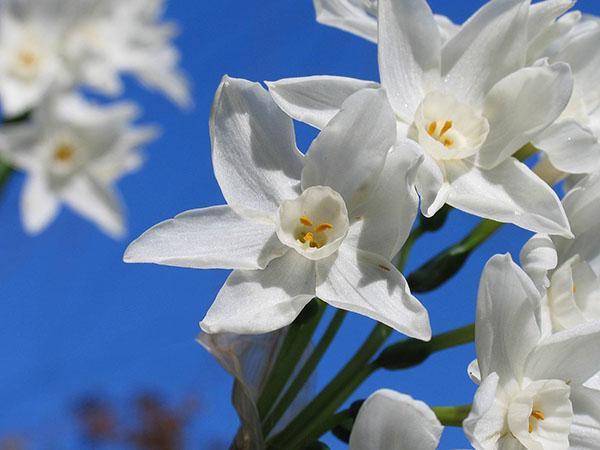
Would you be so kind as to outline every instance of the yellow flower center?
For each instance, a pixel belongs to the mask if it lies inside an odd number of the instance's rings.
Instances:
[[[455,141],[445,134],[453,127],[453,120],[447,120],[441,126],[435,121],[430,123],[427,129],[428,134],[433,138],[440,142],[447,148],[453,148]]]
[[[22,65],[26,67],[30,67],[34,66],[37,62],[38,60],[38,56],[31,50],[30,50],[25,49],[20,51],[18,57],[19,61]]]
[[[327,243],[327,239],[326,232],[333,229],[333,225],[329,223],[321,223],[315,226],[313,221],[308,216],[301,216],[299,219],[300,226],[297,232],[297,240],[303,244],[308,244],[309,247],[314,248],[320,248]]]
[[[531,414],[529,420],[529,433],[532,433],[534,429],[534,425],[537,425],[537,421],[543,421],[545,418],[543,412],[534,409]]]
[[[57,146],[54,152],[54,159],[59,162],[64,163],[71,161],[73,159],[75,152],[75,148],[68,144],[63,143]]]

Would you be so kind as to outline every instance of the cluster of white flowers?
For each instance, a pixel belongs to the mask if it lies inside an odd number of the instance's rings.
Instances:
[[[152,228],[131,244],[125,255],[126,262],[147,262],[184,267],[234,269],[201,324],[205,333],[261,334],[290,325],[314,296],[333,306],[367,316],[408,336],[423,340],[432,338],[427,311],[411,293],[406,280],[392,262],[405,243],[419,210],[429,218],[446,205],[484,218],[515,225],[537,233],[523,248],[520,268],[509,255],[492,257],[483,272],[478,299],[476,329],[477,358],[469,368],[470,377],[480,385],[469,416],[464,423],[465,433],[476,450],[600,449],[600,270],[600,38],[600,20],[570,11],[573,0],[491,0],[461,26],[433,13],[425,0],[315,0],[318,20],[377,42],[381,83],[334,76],[294,78],[260,84],[225,76],[216,95],[210,125],[214,171],[228,205],[189,211]],[[349,441],[353,450],[435,449],[443,428],[434,413],[423,403],[384,389],[371,396],[360,409]],[[321,130],[305,155],[296,148],[292,118]],[[533,170],[523,162],[535,150],[540,156]],[[563,179],[566,193],[561,201],[552,186]]]
[[[0,103],[6,123],[0,130],[0,155],[16,168],[25,171],[28,175],[21,199],[23,224],[29,233],[40,233],[53,220],[63,203],[95,223],[111,236],[121,236],[125,230],[122,208],[113,186],[117,179],[140,166],[142,160],[139,149],[156,135],[155,127],[136,127],[132,123],[140,113],[132,102],[108,106],[92,103],[77,92],[82,86],[104,95],[114,97],[122,95],[123,87],[120,76],[124,73],[132,74],[148,87],[160,90],[181,106],[190,105],[187,81],[178,69],[179,55],[171,42],[176,32],[172,24],[161,23],[165,0],[5,0],[0,3]]]

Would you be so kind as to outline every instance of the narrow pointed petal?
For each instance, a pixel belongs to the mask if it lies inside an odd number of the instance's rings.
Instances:
[[[282,200],[293,198],[298,194],[296,190],[302,169],[302,157],[295,145],[295,135],[291,119],[276,106],[268,92],[258,84],[243,80],[224,77],[215,98],[210,123],[214,171],[225,198],[230,206],[268,212],[272,212],[278,208]]]
[[[313,142],[305,158],[305,165],[302,175],[302,185],[303,189],[313,186],[329,186],[343,196],[350,211],[353,205],[367,198],[373,188],[384,165],[387,154],[396,141],[396,120],[383,89],[364,89],[351,96],[344,103],[340,112],[334,117]]]
[[[377,42],[377,16],[368,7],[363,1],[343,0],[314,0],[314,4],[316,12],[316,18],[319,23],[337,28],[351,33],[375,43]]]
[[[600,340],[600,323],[590,323],[568,330],[557,333],[541,341],[528,358],[525,374],[532,379],[556,379],[565,380],[568,384],[579,385],[584,383],[599,371],[600,363],[600,348],[598,344]]]
[[[424,154],[422,163],[419,168],[416,179],[416,187],[421,200],[420,206],[422,214],[426,217],[431,217],[445,205],[448,199],[450,192],[450,187],[442,170],[435,160],[428,155]]]
[[[600,391],[583,387],[576,387],[571,389],[571,400],[574,406],[574,417],[569,437],[570,449],[577,450],[596,450],[600,441]]]
[[[450,162],[445,164],[446,172],[450,186],[448,204],[469,213],[501,222],[512,223],[525,229],[540,233],[556,234],[568,237],[572,237],[564,210],[555,192],[532,172],[527,166],[511,157],[506,160],[492,170],[482,170],[465,161]]]
[[[568,103],[572,94],[573,82],[568,65],[560,63],[549,66],[528,67],[520,70],[499,81],[491,90],[485,99],[484,114],[490,125],[490,132],[486,141],[478,154],[477,164],[486,169],[491,169],[516,152],[554,122],[561,115]]]
[[[249,270],[265,268],[272,259],[284,254],[286,250],[275,235],[276,225],[250,220],[241,216],[228,206],[217,206],[208,208],[188,211],[152,227],[131,244],[125,252],[124,261],[130,263],[152,263],[179,267],[200,268],[243,269]]]
[[[229,277],[201,323],[202,330],[210,334],[226,332],[240,334],[260,334],[274,331],[290,324],[315,295],[315,263],[301,256],[293,250],[289,250],[285,255],[272,261],[264,270],[234,271]]]
[[[441,38],[439,29],[432,12],[426,0],[379,0],[379,67],[382,84],[388,91],[391,103],[396,113],[408,123],[412,123],[413,116],[425,93],[436,86],[439,81],[441,62]]]
[[[325,260],[317,262],[317,296],[334,307],[358,313],[383,323],[408,336],[427,341],[431,338],[431,330],[427,311],[419,301],[411,295],[407,282],[401,273],[388,261],[374,254],[352,248],[348,245],[342,245],[337,254]]]
[[[548,271],[555,269],[558,263],[558,257],[555,245],[551,238],[545,234],[537,234],[530,239],[522,248],[520,254],[520,260],[522,268],[530,277],[538,289],[542,296],[551,283],[548,277]]]
[[[597,138],[591,130],[581,125],[574,120],[568,119],[556,123],[552,125],[547,129],[537,138],[533,142],[536,147],[544,151],[555,168],[561,171],[572,174],[582,174],[594,172],[600,168],[600,144]]]
[[[467,369],[467,372],[469,377],[474,383],[478,385],[481,384],[481,373],[479,368],[479,364],[477,359],[474,359],[469,365]]]
[[[90,177],[83,175],[75,178],[70,182],[69,186],[62,191],[61,195],[66,204],[82,216],[96,224],[99,228],[109,235],[114,238],[122,238],[126,230],[123,210],[120,199],[110,188],[102,185]]]
[[[520,380],[523,374],[527,357],[540,339],[540,330],[538,317],[536,312],[540,298],[539,293],[529,278],[512,260],[509,254],[493,256],[485,266],[480,283],[477,302],[476,339],[477,356],[482,379],[495,372],[499,375],[501,385],[515,379]]]
[[[537,36],[541,33],[559,17],[571,8],[575,4],[575,0],[545,0],[531,5],[529,13],[528,26],[528,41],[532,41]]]
[[[379,88],[378,83],[345,77],[327,76],[312,76],[310,77],[290,78],[266,83],[273,99],[281,109],[294,119],[311,125],[322,130],[340,110],[344,102],[353,94],[364,88]]]
[[[596,172],[584,178],[565,195],[562,202],[570,222],[574,234],[578,236],[597,226],[600,221],[600,197],[598,194],[600,191],[600,172]]]
[[[499,381],[499,376],[495,373],[490,373],[482,382],[475,395],[471,412],[467,418],[463,423],[464,432],[473,446],[477,449],[495,448],[499,438],[503,433],[505,426],[505,411],[497,404],[496,399]],[[506,449],[502,446],[502,450]]]
[[[418,210],[418,196],[414,187],[415,174],[421,161],[408,151],[405,147],[416,145],[408,141],[397,146],[389,153],[377,187],[364,205],[351,213],[353,217],[362,217],[354,223],[350,234],[347,239],[352,238],[356,240],[354,245],[358,248],[381,256],[389,261],[398,253],[405,242],[413,226]]]
[[[60,209],[60,203],[55,194],[51,192],[43,176],[34,174],[27,177],[21,195],[21,215],[24,227],[27,232],[33,235],[39,234],[54,220]]]
[[[423,402],[415,400],[411,397],[388,389],[381,389],[372,394],[362,405],[354,424],[350,437],[349,450],[435,450],[438,446],[443,428],[433,411]]]
[[[447,89],[474,105],[481,104],[489,90],[501,79],[525,65],[527,42],[527,24],[529,0],[498,0],[487,3],[463,25],[458,34],[445,45],[442,51],[442,71]]]

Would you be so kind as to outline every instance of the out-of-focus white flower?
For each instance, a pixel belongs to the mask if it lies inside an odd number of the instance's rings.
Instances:
[[[569,239],[541,234],[536,235],[529,240],[521,251],[521,265],[534,282],[543,298],[542,306],[544,330],[549,333],[571,328],[581,324],[600,320],[600,174],[595,173],[581,180],[563,199],[563,205],[570,221],[575,238]]]
[[[137,108],[130,103],[107,107],[102,107],[88,103],[75,94],[60,94],[52,97],[35,110],[31,120],[17,125],[7,125],[0,129],[0,153],[16,167],[26,172],[27,176],[21,199],[21,209],[23,224],[28,232],[36,234],[44,230],[56,216],[62,204],[69,206],[84,217],[92,221],[108,234],[115,237],[121,236],[125,230],[121,203],[112,186],[116,180],[139,166],[142,161],[138,149],[157,134],[154,128],[133,128],[131,122],[138,114]]]
[[[381,389],[372,394],[361,407],[353,427],[350,437],[349,446],[350,450],[435,450],[439,443],[443,428],[433,411],[423,402],[415,400],[409,396],[387,389]]]
[[[181,106],[189,106],[191,102],[187,80],[178,68],[180,57],[178,50],[172,44],[173,37],[178,33],[173,23],[161,23],[165,4],[165,0],[119,0],[97,1],[82,8],[79,23],[66,35],[65,48],[66,58],[78,72],[82,82],[96,88],[109,95],[118,95],[122,90],[120,73],[130,73],[137,77],[148,87],[160,90]]]
[[[565,109],[571,96],[573,82],[568,65],[561,63],[524,68],[528,49],[529,0],[502,0],[488,3],[463,25],[458,33],[443,46],[438,25],[425,0],[379,0],[379,67],[382,81],[396,115],[399,138],[408,137],[419,143],[418,153],[424,157],[417,179],[423,215],[431,216],[446,203],[470,213],[502,222],[509,222],[530,230],[570,236],[569,226],[559,199],[549,186],[512,155],[555,121]],[[320,128],[326,125],[348,95],[374,83],[350,78],[318,76],[283,80],[268,84],[276,102],[292,117]],[[552,9],[557,15],[563,9]]]
[[[378,0],[314,0],[314,4],[318,22],[349,32],[372,42],[376,43],[378,39],[377,22]],[[435,19],[439,26],[442,39],[445,42],[455,35],[459,31],[459,26],[453,23],[448,17],[441,15],[435,15]]]
[[[190,101],[186,78],[178,71],[179,53],[171,42],[175,32],[174,25],[161,23],[163,0],[44,0],[7,0],[0,5],[0,99],[4,114],[10,118],[32,110],[53,88],[64,89],[80,84],[90,85],[108,94],[119,94],[122,88],[120,74],[124,72],[132,73],[149,87],[160,89],[181,105],[188,105]]]
[[[525,273],[513,263],[509,255],[497,255],[489,261],[482,276],[477,306],[476,343],[478,367],[471,366],[472,375],[481,382],[474,400],[472,412],[462,425],[475,450],[527,449],[540,450],[595,449],[600,441],[600,392],[583,386],[595,373],[600,365],[600,353],[597,348],[600,337],[600,323],[584,325],[544,338],[540,325],[540,299],[538,291]]]
[[[186,267],[234,269],[201,324],[206,332],[265,333],[288,325],[315,295],[336,307],[360,313],[380,321],[408,335],[428,340],[431,333],[427,311],[410,293],[405,279],[390,261],[404,243],[416,216],[417,198],[411,183],[413,169],[404,149],[389,152],[395,141],[395,119],[383,90],[365,89],[351,96],[303,156],[296,147],[292,121],[275,104],[268,93],[259,84],[225,77],[217,93],[211,119],[211,130],[214,170],[228,205],[190,211],[153,227],[130,245],[124,257],[126,262],[148,262]]]
[[[600,136],[600,86],[597,79],[600,68],[600,21],[589,18],[579,21],[580,15],[575,12],[558,20],[556,24],[562,27],[565,34],[558,36],[541,52],[540,56],[548,58],[550,62],[567,62],[571,68],[575,82],[573,95],[567,108],[556,122],[533,140],[534,144],[545,152],[546,158],[539,163],[536,171],[542,175],[557,172],[548,178],[555,181],[568,174],[588,174],[600,169],[600,144],[598,140]]]

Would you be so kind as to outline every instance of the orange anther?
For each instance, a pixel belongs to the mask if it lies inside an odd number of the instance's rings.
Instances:
[[[320,233],[321,233],[328,230],[333,229],[333,225],[328,223],[322,223],[315,228],[315,232]]]
[[[301,216],[299,220],[302,225],[308,226],[312,226],[313,224],[313,222],[306,216]]]
[[[431,122],[429,126],[427,131],[430,136],[433,136],[436,130],[437,124],[436,122]]]
[[[452,128],[453,124],[454,123],[450,120],[446,121],[440,133],[440,137],[442,137],[446,132]]]

